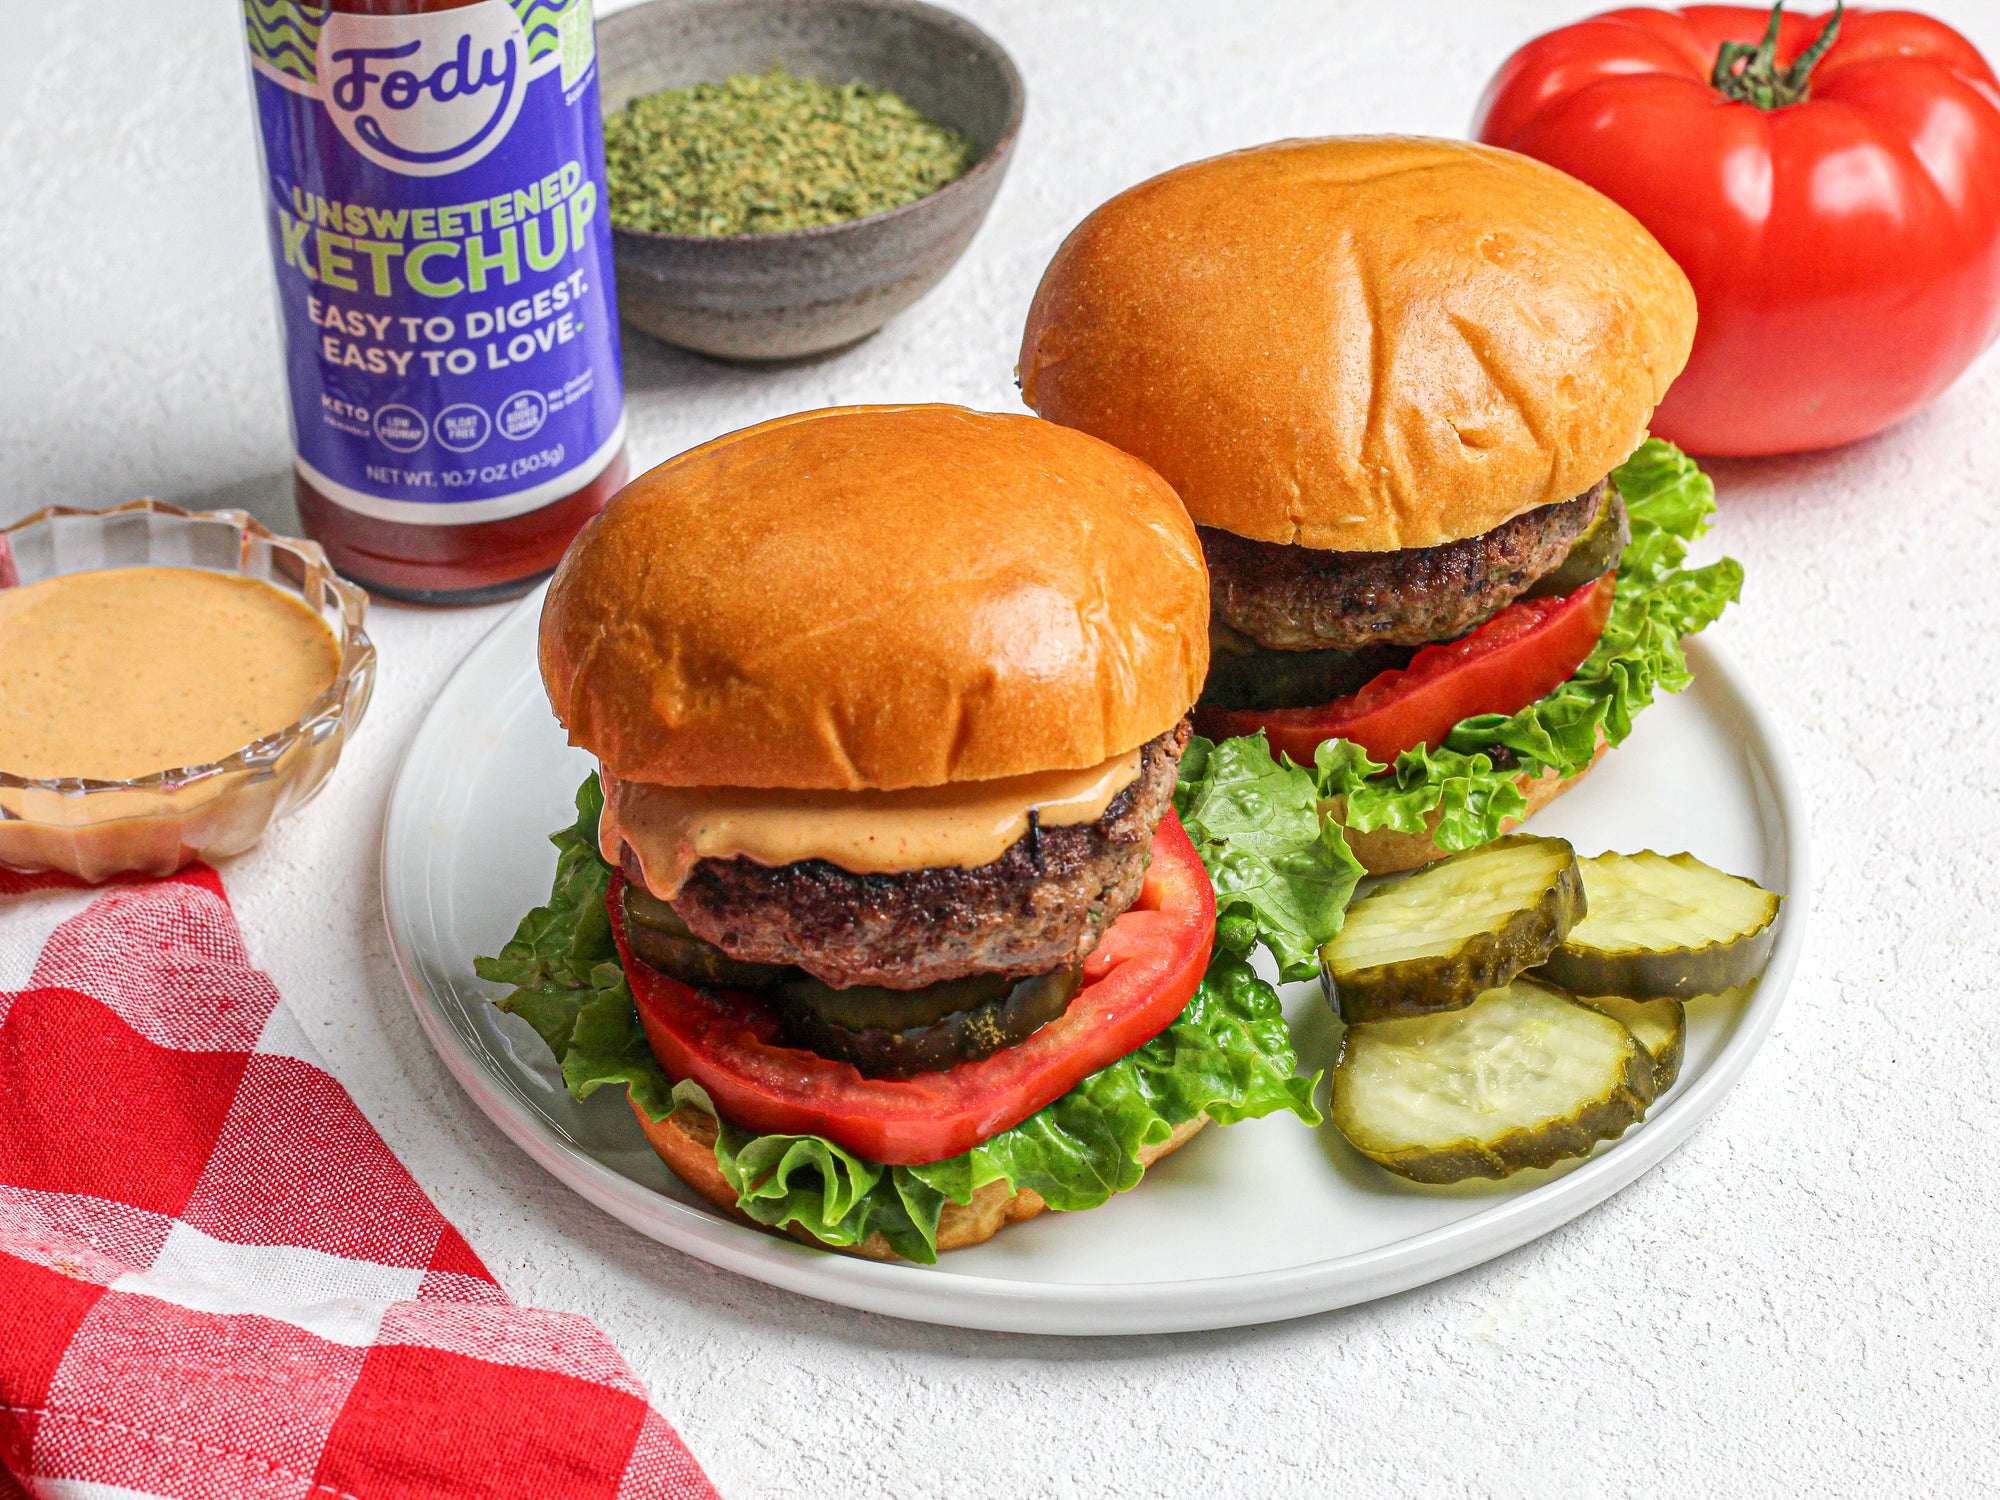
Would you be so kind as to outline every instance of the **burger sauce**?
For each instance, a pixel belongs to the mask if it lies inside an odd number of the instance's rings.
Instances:
[[[1134,749],[1092,767],[888,791],[818,791],[760,788],[674,787],[623,780],[601,770],[605,802],[599,825],[600,853],[616,865],[630,848],[648,889],[663,900],[676,898],[694,864],[701,859],[744,857],[771,868],[821,858],[853,873],[887,873],[939,867],[978,868],[1000,858],[1031,827],[1066,827],[1095,822],[1141,769],[1141,751]]]
[[[472,603],[520,594],[553,568],[573,535],[626,479],[625,428],[591,0],[245,0],[244,7],[291,407],[298,507],[303,524],[341,572],[387,596],[427,603]]]
[[[121,780],[218,761],[296,721],[337,678],[341,646],[321,618],[300,599],[258,579],[188,567],[148,566],[64,574],[0,592],[0,769],[23,777]]]

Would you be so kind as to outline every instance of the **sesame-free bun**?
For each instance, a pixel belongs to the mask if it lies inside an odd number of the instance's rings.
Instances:
[[[1425,138],[1382,136],[1283,141],[1180,167],[1130,189],[1097,209],[1065,240],[1043,277],[1027,322],[1019,369],[1025,401],[1047,418],[1091,433],[1145,459],[1173,486],[1197,523],[1263,541],[1359,552],[1424,547],[1484,533],[1526,511],[1580,495],[1638,447],[1654,407],[1688,358],[1696,307],[1686,276],[1622,207],[1549,166],[1497,148]]]
[[[1172,728],[1198,695],[1207,667],[1208,581],[1195,531],[1171,490],[1146,464],[1090,436],[1035,418],[933,406],[831,408],[770,421],[699,446],[633,480],[580,535],[555,573],[540,622],[540,668],[558,719],[618,778],[664,784],[857,790],[905,788],[1096,765]]]

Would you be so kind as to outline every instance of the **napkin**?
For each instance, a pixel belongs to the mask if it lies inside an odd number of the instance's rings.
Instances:
[[[59,878],[0,874],[0,1499],[428,1500],[432,1497],[715,1497],[709,1481],[599,1330],[581,1317],[515,1306],[319,1062],[269,978],[250,964],[218,875],[200,865],[173,879],[86,891]]]

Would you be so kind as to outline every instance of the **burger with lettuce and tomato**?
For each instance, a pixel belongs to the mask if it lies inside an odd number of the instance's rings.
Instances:
[[[1211,738],[1262,735],[1273,751],[1312,773],[1370,872],[1401,870],[1496,836],[1566,788],[1628,734],[1638,708],[1689,681],[1679,639],[1713,620],[1741,587],[1738,565],[1679,566],[1713,508],[1709,482],[1674,448],[1645,438],[1649,416],[1690,354],[1696,307],[1687,279],[1639,222],[1604,196],[1549,167],[1498,148],[1405,136],[1284,141],[1181,167],[1132,188],[1097,209],[1067,238],[1043,277],[1027,322],[1018,375],[1030,407],[1142,458],[1172,485],[1196,523],[1212,580],[1211,665],[1193,720]]]
[[[479,972],[512,988],[498,1002],[541,1033],[574,1095],[623,1086],[645,1137],[683,1181],[723,1209],[826,1246],[923,1262],[1043,1211],[1100,1205],[1203,1127],[1283,1111],[1317,1121],[1274,993],[1245,960],[1262,943],[1290,978],[1312,974],[1314,948],[1334,931],[1360,871],[1319,815],[1312,777],[1247,739],[1221,748],[1191,736],[1188,714],[1207,674],[1208,579],[1194,529],[1169,487],[1146,464],[1084,433],[1033,418],[918,405],[812,411],[725,436],[632,482],[573,544],[552,582],[541,621],[540,666],[556,717],[598,763],[562,832],[552,897]]]

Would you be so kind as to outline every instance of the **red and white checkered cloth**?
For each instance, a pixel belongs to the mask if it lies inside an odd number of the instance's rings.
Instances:
[[[200,866],[173,880],[90,891],[0,872],[0,1499],[428,1500],[448,1496],[714,1500],[708,1480],[599,1331],[582,1318],[515,1307],[319,1062],[268,977],[250,965],[218,876]]]

